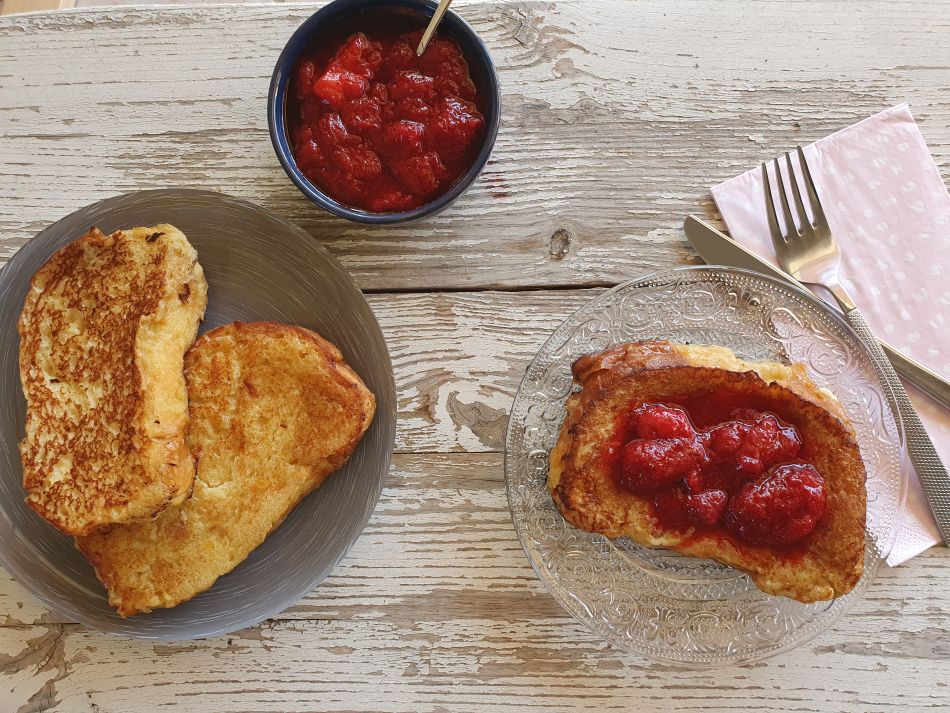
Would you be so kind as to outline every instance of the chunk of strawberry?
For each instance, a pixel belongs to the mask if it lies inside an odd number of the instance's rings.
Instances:
[[[459,45],[455,41],[442,37],[434,37],[429,43],[425,51],[418,60],[420,68],[432,76],[436,76],[442,67],[449,63],[455,62],[464,59]]]
[[[377,102],[380,108],[380,117],[382,126],[404,117],[398,116],[394,105],[389,99],[389,94],[387,85],[381,82],[374,82],[371,86],[368,97]]]
[[[686,506],[691,520],[696,523],[710,526],[716,524],[721,518],[727,507],[728,495],[724,490],[711,490],[703,492],[686,495]]]
[[[460,94],[458,83],[453,79],[441,77],[434,77],[434,83],[437,93],[440,97],[447,96],[458,97]]]
[[[373,82],[371,85],[369,94],[370,98],[376,101],[381,105],[389,101],[388,90],[386,84],[382,82]]]
[[[680,407],[661,404],[644,404],[634,409],[631,415],[634,426],[634,435],[638,438],[693,438],[695,432],[686,411]]]
[[[384,127],[377,142],[377,148],[387,156],[397,158],[406,158],[410,156],[422,154],[423,149],[423,143],[426,127],[420,123],[407,120],[399,120]]]
[[[308,60],[301,63],[297,68],[295,79],[295,90],[296,96],[300,99],[306,99],[313,96],[312,86],[315,78],[316,72],[314,63]]]
[[[382,171],[382,164],[378,155],[370,147],[362,146],[350,146],[333,151],[334,164],[341,173],[362,181],[369,181],[381,175]]]
[[[359,205],[366,192],[366,183],[362,180],[353,175],[343,171],[333,163],[324,174],[324,183],[334,198],[351,205]],[[337,154],[341,154],[343,150],[338,150],[329,156],[332,163],[338,160]]]
[[[323,114],[324,108],[318,100],[312,100],[303,102],[300,106],[299,112],[301,125],[311,126],[318,121]]]
[[[631,441],[625,445],[621,455],[620,485],[633,492],[649,492],[669,487],[692,472],[698,471],[706,464],[708,457],[702,445],[694,438],[666,438],[664,439],[639,439]]]
[[[751,544],[769,546],[782,546],[794,544],[801,541],[811,533],[824,513],[826,502],[823,478],[812,465],[795,463],[776,467],[754,482],[748,483],[730,500],[724,521],[727,527]]]
[[[384,81],[388,81],[394,77],[397,72],[404,70],[414,70],[418,68],[418,64],[414,49],[405,39],[400,39],[393,43],[385,53],[383,62],[377,74],[378,77]]]
[[[802,444],[801,438],[794,426],[781,422],[774,414],[760,414],[754,422],[735,420],[729,421],[712,428],[708,433],[708,447],[713,452],[718,463],[730,466],[751,479],[756,477],[773,465],[796,458]]]
[[[382,44],[377,41],[371,41],[361,32],[357,32],[349,37],[337,53],[334,59],[340,66],[349,71],[368,79],[372,78],[374,73],[379,67],[382,61]]]
[[[350,143],[350,136],[339,114],[333,112],[329,112],[320,116],[317,120],[315,126],[315,138],[326,155],[333,150],[344,146]]]
[[[302,126],[294,126],[291,131],[293,142],[295,146],[303,142],[313,140],[313,129],[309,126],[304,125]]]
[[[484,125],[484,119],[473,103],[450,97],[443,97],[435,106],[437,116],[428,124],[429,132],[426,146],[438,152],[443,159],[455,159],[464,155]]]
[[[430,101],[436,98],[435,83],[432,77],[412,70],[403,70],[396,73],[388,85],[389,96],[394,101],[412,97],[418,97]]]
[[[382,119],[380,106],[378,101],[369,97],[364,97],[344,105],[340,112],[341,119],[349,131],[361,136],[369,136],[379,131],[382,126]]]
[[[297,143],[294,152],[295,160],[298,167],[305,173],[323,165],[325,161],[323,153],[319,145],[313,140],[308,138]]]
[[[469,78],[460,83],[454,79],[446,77],[434,77],[436,91],[439,96],[457,97],[469,101],[473,101],[476,96],[476,89],[474,84]]]
[[[428,152],[424,154],[393,162],[390,167],[397,180],[412,193],[423,196],[431,193],[438,189],[442,180],[446,177],[448,172],[435,152]]]
[[[373,192],[366,196],[366,206],[368,210],[379,213],[392,212],[401,212],[413,207],[413,197],[399,186],[395,181],[385,176],[375,184]]]
[[[453,80],[461,85],[470,80],[469,68],[465,60],[460,56],[447,60],[435,69],[433,76],[440,78]]]
[[[369,77],[348,69],[338,62],[334,61],[330,63],[326,71],[313,82],[313,93],[317,98],[327,102],[333,109],[340,109],[346,102],[363,96],[369,90]]]
[[[798,456],[803,444],[801,436],[795,427],[780,420],[773,414],[766,414],[758,420],[747,438],[757,446],[759,458],[767,468],[777,464],[791,460]]]
[[[406,119],[424,124],[433,116],[434,111],[431,105],[424,99],[420,97],[409,97],[401,100],[396,104],[395,111],[395,116],[401,119]]]

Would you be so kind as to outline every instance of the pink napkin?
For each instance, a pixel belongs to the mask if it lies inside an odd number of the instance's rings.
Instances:
[[[863,120],[803,148],[830,226],[842,250],[841,280],[877,335],[942,376],[950,373],[950,196],[908,106],[899,105]],[[733,239],[775,263],[766,217],[760,168],[755,168],[710,189]],[[897,540],[887,560],[890,565],[899,564],[942,541],[912,465],[911,469],[907,499]],[[950,413],[908,384],[909,393],[944,463],[950,462]]]

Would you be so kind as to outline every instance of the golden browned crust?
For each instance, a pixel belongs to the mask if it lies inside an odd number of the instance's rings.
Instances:
[[[611,537],[627,536],[646,546],[663,546],[690,555],[709,558],[748,572],[761,590],[805,602],[832,599],[852,590],[863,571],[866,507],[865,472],[853,431],[834,397],[810,381],[801,365],[749,364],[723,348],[676,345],[668,342],[653,341],[620,345],[600,354],[583,357],[573,364],[574,379],[583,389],[567,399],[567,413],[558,442],[551,453],[548,484],[553,500],[565,518],[576,527]],[[752,394],[768,401],[774,411],[799,427],[811,459],[825,480],[827,497],[826,512],[800,551],[790,555],[690,529],[684,532],[658,530],[649,500],[618,487],[602,456],[606,444],[613,435],[616,415],[634,404],[722,391]]]
[[[203,591],[245,559],[307,494],[347,460],[372,421],[376,400],[333,345],[307,329],[274,323],[233,323],[202,335],[185,357],[190,409],[189,444],[198,464],[193,496],[150,522],[114,526],[78,539],[76,544],[93,565],[109,592],[109,601],[122,617],[176,605]]]
[[[207,287],[196,253],[183,234],[170,224],[104,234],[95,228],[60,250],[34,275],[18,322],[20,374],[27,405],[26,434],[20,446],[28,505],[65,533],[79,536],[105,524],[133,521],[150,517],[187,496],[194,480],[194,466],[186,444],[187,398],[182,370],[184,352],[193,342],[207,302]]]

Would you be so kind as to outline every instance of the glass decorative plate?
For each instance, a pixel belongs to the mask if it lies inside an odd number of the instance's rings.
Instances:
[[[890,395],[876,377],[868,353],[840,317],[811,294],[758,273],[724,268],[699,267],[677,269],[625,283],[597,297],[573,315],[549,338],[528,369],[513,405],[507,436],[505,466],[507,493],[514,524],[530,562],[551,594],[569,612],[610,643],[642,656],[695,666],[748,662],[796,647],[826,629],[852,605],[870,585],[896,537],[904,489],[901,473],[904,435],[888,404]],[[744,359],[805,363],[812,379],[836,395],[853,423],[867,471],[868,512],[864,575],[852,592],[833,601],[807,604],[762,593],[745,574],[714,562],[641,546],[626,539],[613,540],[575,529],[562,518],[546,490],[549,451],[557,441],[567,398],[572,391],[571,363],[580,356],[620,343],[660,337],[676,342],[723,345]]]

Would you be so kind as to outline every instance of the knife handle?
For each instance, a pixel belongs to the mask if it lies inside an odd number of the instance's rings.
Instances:
[[[844,317],[871,353],[874,367],[879,376],[890,387],[903,424],[908,453],[935,517],[938,529],[945,543],[950,543],[950,478],[903,385],[859,309],[845,311]]]
[[[950,409],[950,383],[931,370],[907,356],[885,342],[881,340],[881,345],[889,360],[899,374],[920,388],[944,407]]]

